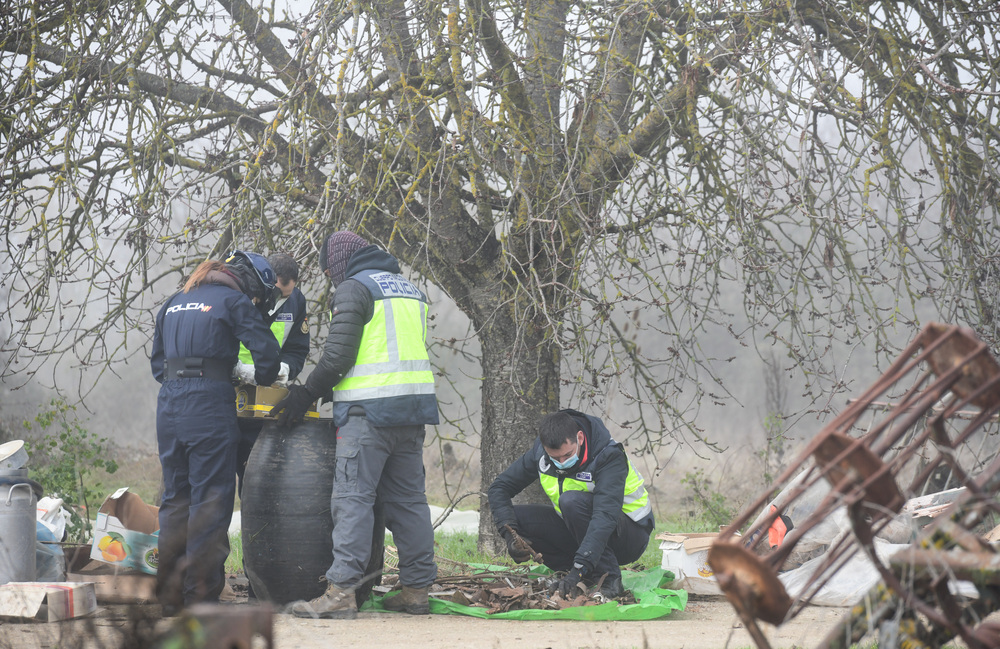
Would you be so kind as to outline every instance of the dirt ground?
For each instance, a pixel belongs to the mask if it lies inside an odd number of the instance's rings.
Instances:
[[[285,649],[328,649],[332,647],[431,649],[459,647],[463,649],[634,649],[653,648],[676,649],[742,649],[755,646],[725,600],[692,598],[685,610],[656,621],[634,622],[522,621],[492,620],[450,615],[414,616],[384,612],[360,613],[356,620],[303,620],[284,614],[274,614],[274,647]],[[95,618],[58,623],[0,623],[0,646],[4,649],[99,649],[123,648],[122,639],[130,626],[128,609],[123,606],[104,606]],[[844,614],[844,609],[814,607],[779,628],[767,627],[765,632],[776,649],[815,646]],[[176,620],[160,620],[155,623],[154,634],[159,635],[170,630]],[[158,607],[146,606],[139,613],[154,615]],[[248,603],[224,607],[229,610],[247,609]],[[260,638],[253,645],[254,649],[266,646]]]
[[[350,646],[365,638],[363,646],[375,648],[425,648],[462,647],[466,649],[535,649],[628,649],[632,648],[713,649],[753,647],[753,642],[725,601],[698,601],[690,603],[684,612],[675,612],[662,620],[639,622],[593,622],[561,621],[557,622],[488,620],[458,616],[425,616],[419,617],[373,613],[360,615],[357,620],[339,624],[329,622],[292,620],[282,614],[277,627],[280,647],[317,647],[321,644],[309,644],[311,638],[321,635],[328,646]],[[840,609],[811,609],[795,620],[768,634],[775,647],[815,647],[841,613]]]

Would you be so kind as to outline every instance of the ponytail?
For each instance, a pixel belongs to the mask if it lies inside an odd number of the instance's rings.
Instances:
[[[224,272],[226,268],[223,262],[215,260],[206,260],[199,265],[187,280],[182,291],[186,293],[199,286],[205,281],[208,274],[214,271],[220,271]]]

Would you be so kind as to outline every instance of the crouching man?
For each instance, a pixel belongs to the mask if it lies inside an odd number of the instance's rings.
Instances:
[[[538,424],[539,436],[532,448],[497,477],[488,490],[488,500],[497,529],[505,539],[510,556],[519,563],[532,558],[514,534],[521,536],[541,556],[544,564],[554,570],[567,573],[553,587],[566,598],[580,581],[591,587],[605,577],[600,590],[605,597],[612,598],[623,594],[620,565],[636,561],[646,549],[655,522],[643,478],[632,465],[621,444],[614,441],[603,422],[595,417],[568,409],[544,416]],[[551,501],[551,505],[512,505],[512,498],[529,486],[537,478]]]

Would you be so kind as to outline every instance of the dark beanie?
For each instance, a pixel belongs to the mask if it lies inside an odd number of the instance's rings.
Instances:
[[[362,237],[350,231],[337,231],[328,236],[320,253],[320,269],[325,272],[329,271],[329,275],[335,286],[339,285],[345,278],[348,262],[351,256],[360,249],[370,245]]]

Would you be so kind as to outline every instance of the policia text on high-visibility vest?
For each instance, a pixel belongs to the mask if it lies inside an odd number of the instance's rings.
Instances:
[[[352,277],[366,284],[369,288],[376,287],[373,317],[364,328],[356,362],[333,390],[333,402],[349,401],[354,402],[411,395],[434,395],[433,373],[425,343],[427,322],[427,302],[422,292],[401,276],[386,271]]]

